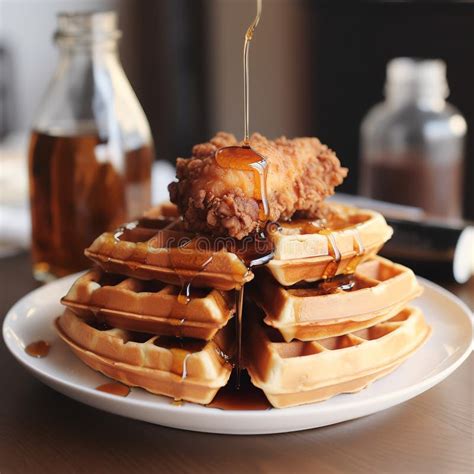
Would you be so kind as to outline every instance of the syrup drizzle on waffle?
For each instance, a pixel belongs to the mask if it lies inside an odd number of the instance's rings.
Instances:
[[[357,247],[356,254],[346,266],[346,273],[350,274],[354,273],[358,265],[361,261],[365,252],[365,248],[361,238],[360,233],[357,227],[354,227],[352,230],[354,238],[354,242]]]
[[[330,229],[324,229],[320,231],[321,234],[326,235],[328,242],[328,253],[334,258],[328,264],[325,269],[323,275],[323,279],[333,278],[337,273],[338,268],[341,260],[341,253],[337,245],[335,237]]]

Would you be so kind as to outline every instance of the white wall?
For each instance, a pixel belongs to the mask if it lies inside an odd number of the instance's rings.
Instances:
[[[13,82],[9,87],[12,95],[11,99],[13,112],[13,130],[25,130],[29,128],[36,110],[57,63],[57,52],[52,40],[53,35],[56,28],[56,14],[60,11],[102,10],[118,8],[120,0],[0,0],[0,43],[6,47],[12,58],[12,75]]]

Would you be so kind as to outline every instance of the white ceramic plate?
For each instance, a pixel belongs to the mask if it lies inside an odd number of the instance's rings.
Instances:
[[[423,296],[416,301],[416,305],[422,308],[433,331],[432,337],[424,347],[394,372],[378,381],[359,393],[339,395],[325,402],[285,409],[274,409],[263,411],[227,411],[186,403],[180,406],[171,405],[169,398],[152,395],[141,389],[133,388],[129,396],[124,398],[97,391],[95,387],[109,380],[81,363],[58,337],[53,327],[53,321],[61,312],[60,297],[65,294],[77,275],[73,275],[56,281],[32,292],[16,303],[6,316],[3,327],[3,336],[7,346],[17,360],[42,381],[56,390],[74,399],[97,408],[120,415],[166,426],[197,431],[231,434],[262,434],[295,431],[324,426],[368,415],[403,402],[427,390],[447,377],[463,362],[472,350],[472,327],[471,312],[459,299],[431,282],[419,278],[425,289]],[[23,348],[30,343],[41,339],[51,342],[51,351],[46,358],[36,359],[26,354]]]

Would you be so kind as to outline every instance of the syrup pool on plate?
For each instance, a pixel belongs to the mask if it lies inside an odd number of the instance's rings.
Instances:
[[[50,344],[47,342],[43,340],[39,340],[31,343],[25,347],[25,352],[29,355],[36,358],[42,358],[46,357],[49,353],[50,348]]]

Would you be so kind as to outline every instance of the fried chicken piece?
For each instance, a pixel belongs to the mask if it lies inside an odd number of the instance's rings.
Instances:
[[[239,144],[232,134],[220,132],[208,142],[193,146],[192,157],[188,159],[178,158],[176,164],[176,174],[178,181],[171,183],[168,187],[171,201],[177,205],[188,230],[232,237],[241,239],[256,229],[259,215],[259,202],[253,198],[256,184],[254,172],[225,168],[221,167],[214,158],[215,152],[220,148]],[[266,185],[269,208],[269,221],[288,220],[297,212],[299,216],[317,218],[321,202],[328,196],[333,194],[335,186],[339,185],[347,174],[347,169],[342,167],[334,152],[315,138],[302,138],[288,139],[283,136],[272,142],[256,132],[250,139],[251,147],[266,158],[268,171]]]

